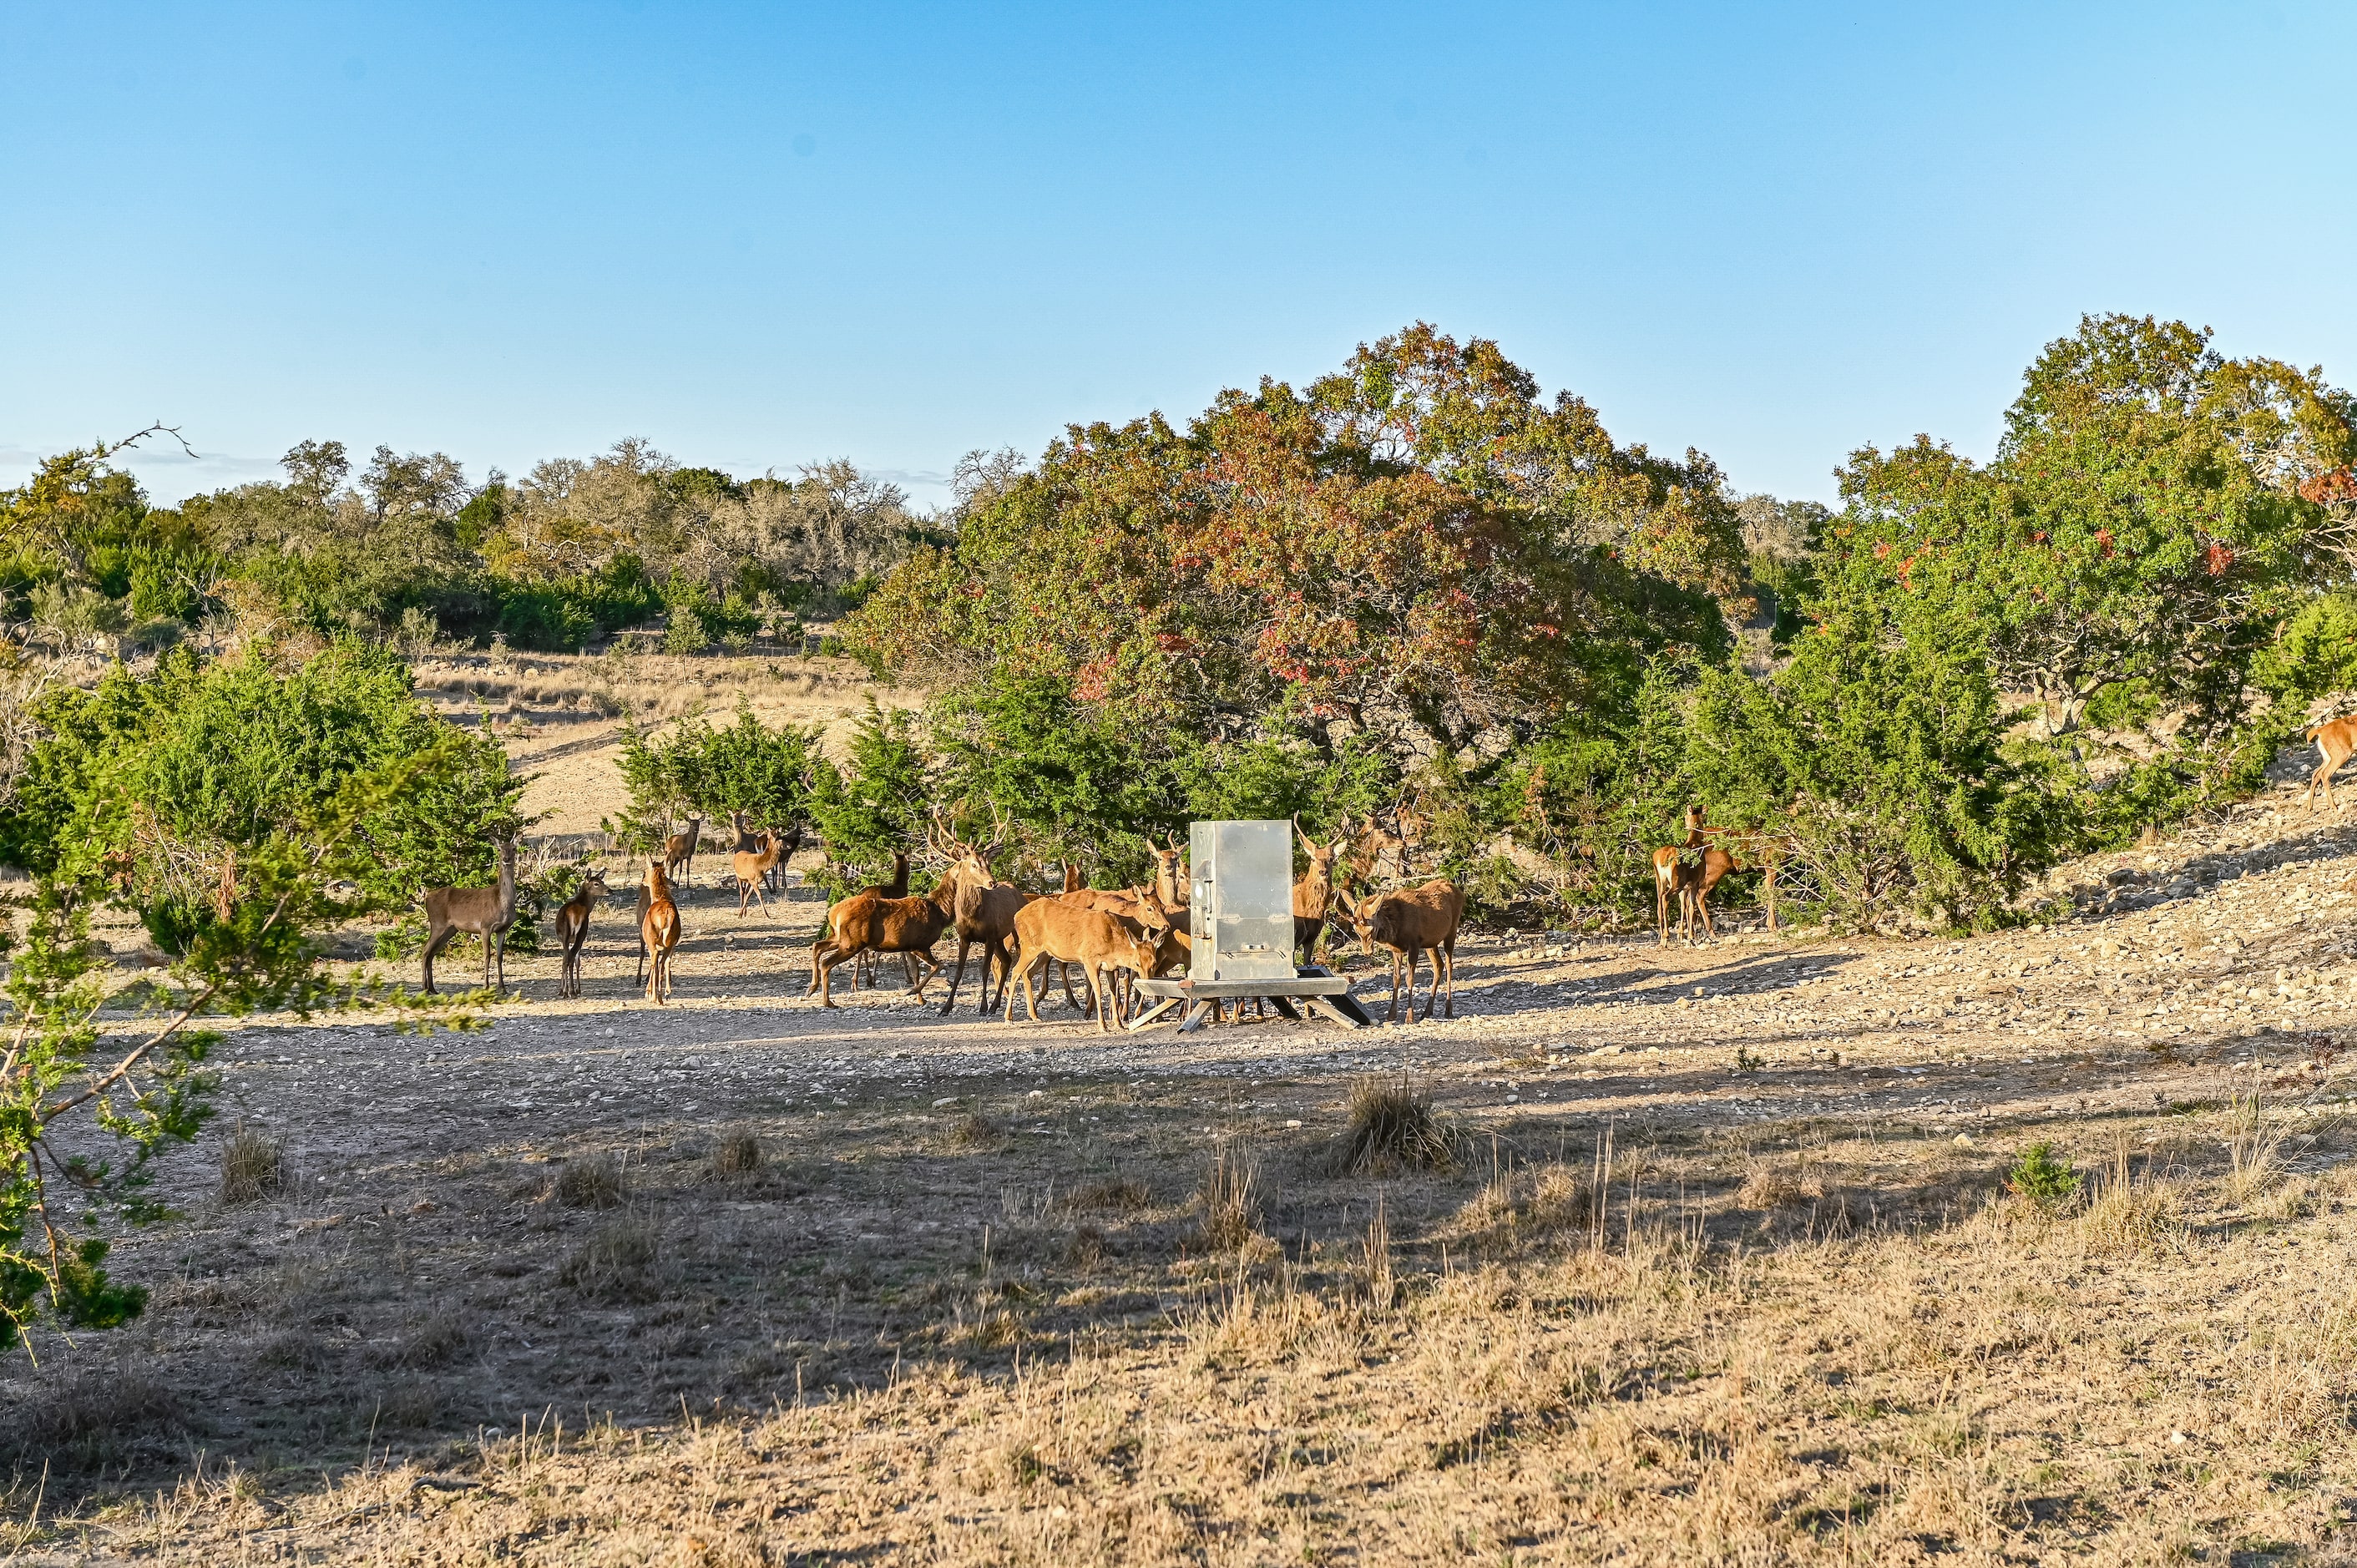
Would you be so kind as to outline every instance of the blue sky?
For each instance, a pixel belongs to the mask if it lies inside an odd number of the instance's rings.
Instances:
[[[1926,430],[1985,455],[2027,360],[2086,310],[2155,312],[2215,327],[2223,351],[2271,354],[2357,381],[2357,193],[2345,70],[2357,53],[2357,5],[2308,5],[998,6],[666,5],[0,4],[0,483],[16,483],[37,453],[163,421],[183,425],[204,463],[154,450],[135,464],[161,499],[263,474],[299,438],[449,451],[478,475],[643,435],[681,460],[751,473],[844,455],[931,499],[960,451],[1011,445],[1034,454],[1069,421],[1199,411],[1222,386],[1309,378],[1411,319],[1497,339],[1545,385],[1586,395],[1618,438],[1711,452],[1740,488],[1825,498],[1845,451]]]

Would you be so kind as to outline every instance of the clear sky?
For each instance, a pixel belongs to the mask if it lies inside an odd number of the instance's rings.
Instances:
[[[681,460],[748,473],[845,455],[932,499],[960,451],[1008,445],[1034,454],[1068,422],[1198,412],[1222,386],[1309,378],[1409,320],[1495,338],[1545,385],[1588,397],[1618,438],[1712,453],[1740,488],[1824,498],[1846,450],[1927,430],[1985,456],[2027,360],[2088,310],[2152,312],[2215,327],[2222,350],[2276,355],[2357,381],[2357,122],[2348,87],[2357,11],[2347,0],[2249,5],[959,5],[683,4],[29,4],[0,1],[0,483],[18,483],[35,454],[165,421],[183,425],[204,463],[157,451],[135,464],[161,499],[273,471],[275,455],[303,437],[451,452],[476,476],[643,435]]]

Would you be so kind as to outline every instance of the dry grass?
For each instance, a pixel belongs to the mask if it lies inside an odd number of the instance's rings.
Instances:
[[[626,1211],[600,1224],[591,1236],[562,1262],[555,1275],[559,1283],[594,1298],[612,1300],[646,1300],[657,1294],[656,1266],[662,1252],[662,1230],[651,1215]]]
[[[750,1128],[740,1124],[724,1129],[715,1143],[710,1156],[711,1168],[716,1176],[725,1178],[741,1178],[759,1175],[764,1164],[764,1154],[759,1136]]]
[[[1232,1145],[1223,1145],[1217,1153],[1197,1195],[1200,1215],[1194,1238],[1200,1250],[1215,1253],[1232,1253],[1248,1249],[1259,1237],[1259,1204],[1254,1189],[1256,1171],[1245,1155]]]
[[[571,1159],[557,1172],[550,1187],[556,1202],[567,1208],[603,1209],[619,1207],[629,1195],[628,1180],[620,1161],[611,1155],[600,1155]]]
[[[220,1199],[224,1205],[236,1206],[262,1201],[278,1196],[287,1183],[284,1150],[277,1142],[240,1122],[223,1146],[221,1158]]]
[[[1407,1170],[1445,1168],[1456,1162],[1460,1138],[1436,1114],[1430,1098],[1403,1079],[1365,1079],[1353,1086],[1348,1108],[1349,1122],[1339,1163],[1343,1171],[1356,1175],[1386,1175]]]
[[[1002,1135],[1001,1129],[988,1117],[979,1112],[970,1112],[957,1120],[947,1133],[947,1143],[952,1150],[972,1151],[990,1148],[998,1143]]]
[[[2280,1149],[2288,1133],[2288,1126],[2271,1120],[2256,1089],[2248,1094],[2236,1096],[2229,1111],[2227,1146],[2229,1170],[2225,1186],[2230,1199],[2238,1206],[2249,1205],[2280,1176]]]

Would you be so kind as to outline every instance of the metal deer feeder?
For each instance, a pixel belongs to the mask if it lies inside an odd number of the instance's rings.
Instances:
[[[1191,934],[1190,963],[1184,980],[1139,980],[1135,989],[1157,1002],[1130,1026],[1144,1027],[1172,1008],[1185,1004],[1181,1032],[1198,1029],[1209,1015],[1214,1002],[1268,997],[1286,1016],[1295,1016],[1293,999],[1348,1027],[1364,1026],[1372,1021],[1349,994],[1349,980],[1318,968],[1296,969],[1291,824],[1285,821],[1196,822],[1190,825],[1189,929]]]

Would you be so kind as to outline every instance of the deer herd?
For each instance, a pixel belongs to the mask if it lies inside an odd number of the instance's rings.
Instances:
[[[998,1007],[1011,1023],[1018,988],[1028,1018],[1036,1022],[1051,968],[1069,1005],[1087,1011],[1103,1032],[1124,1021],[1134,1005],[1132,982],[1184,972],[1190,957],[1189,876],[1176,843],[1151,843],[1152,877],[1138,886],[1109,890],[1085,886],[1078,865],[1065,864],[1060,890],[1034,892],[1001,879],[992,867],[1005,853],[1006,822],[987,844],[960,840],[937,816],[926,831],[925,850],[944,867],[931,891],[911,892],[909,854],[897,853],[892,880],[863,887],[828,907],[812,947],[809,994],[833,1008],[835,971],[852,962],[855,989],[877,957],[899,956],[918,1002],[945,967],[933,950],[953,935],[958,947],[941,1015],[952,1012],[970,961],[979,953],[977,1015]],[[1399,1017],[1405,975],[1406,1022],[1416,1022],[1418,961],[1431,969],[1424,1013],[1454,1015],[1455,947],[1467,906],[1464,892],[1446,876],[1410,883],[1426,822],[1404,809],[1391,824],[1373,818],[1323,843],[1292,821],[1308,864],[1291,888],[1296,957],[1312,963],[1331,929],[1392,956],[1391,1020]],[[1691,806],[1684,843],[1653,852],[1659,942],[1668,945],[1672,901],[1688,942],[1696,922],[1715,939],[1707,900],[1720,880],[1749,862],[1762,869],[1770,929],[1783,841],[1767,831],[1713,827]],[[683,936],[679,890],[692,886],[705,821],[694,816],[648,860],[634,910],[640,958],[634,983],[657,1005],[672,993],[673,957]],[[459,933],[484,939],[484,985],[504,984],[504,944],[520,904],[514,841],[498,840],[495,886],[435,888],[425,896],[424,989],[434,991],[434,958]],[[802,836],[751,829],[738,812],[723,888],[736,892],[738,916],[771,914],[766,898]],[[592,869],[553,917],[561,958],[558,995],[581,995],[580,956],[596,907],[610,891],[602,873]],[[1074,995],[1075,968],[1086,999]]]

